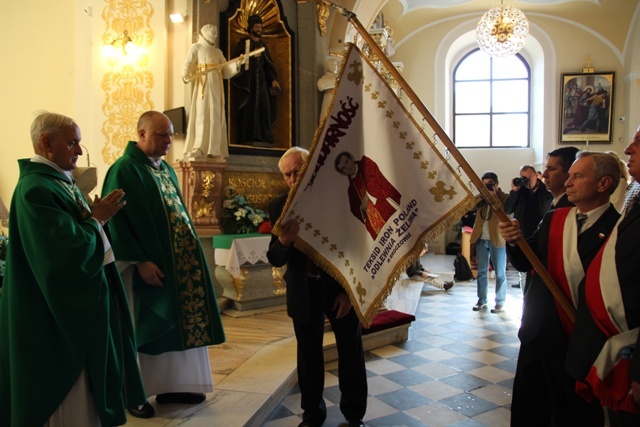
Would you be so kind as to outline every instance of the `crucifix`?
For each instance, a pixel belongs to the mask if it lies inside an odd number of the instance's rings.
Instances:
[[[589,56],[588,56],[585,58],[587,65],[586,67],[583,67],[582,72],[585,73],[593,73],[595,72],[595,68],[593,67],[591,67],[591,62],[592,58]]]

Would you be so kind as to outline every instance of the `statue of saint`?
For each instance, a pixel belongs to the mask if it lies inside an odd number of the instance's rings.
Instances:
[[[272,147],[274,143],[272,128],[276,118],[276,97],[281,91],[277,78],[276,66],[262,38],[263,20],[259,15],[251,15],[248,19],[248,36],[240,40],[234,49],[234,56],[239,56],[258,49],[264,48],[261,54],[250,57],[248,68],[242,67],[238,76],[233,79],[233,84],[238,102],[237,143],[241,144],[268,147]]]
[[[320,115],[320,122],[329,111],[334,89],[336,85],[336,79],[341,58],[333,56],[327,56],[324,64],[325,74],[318,79],[317,86],[318,90],[324,94]]]
[[[215,46],[218,33],[216,25],[207,24],[201,28],[199,40],[191,46],[185,60],[183,71],[183,81],[187,83],[193,80],[193,89],[189,114],[187,132],[183,154],[185,159],[212,158],[221,159],[228,157],[227,130],[223,84],[222,79],[228,79],[236,75],[240,69],[242,61],[226,61],[222,51]]]

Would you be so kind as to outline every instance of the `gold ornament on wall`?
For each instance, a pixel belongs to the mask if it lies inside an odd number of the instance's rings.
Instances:
[[[154,75],[146,69],[149,61],[148,50],[154,38],[154,34],[151,28],[150,19],[154,12],[151,3],[145,0],[122,2],[110,0],[101,15],[106,27],[102,37],[104,46],[115,46],[122,40],[126,41],[118,55],[110,55],[105,58],[108,70],[104,73],[101,86],[106,98],[101,108],[105,117],[101,131],[106,138],[102,151],[103,160],[108,164],[113,163],[122,153],[128,141],[136,139],[137,121],[141,113],[155,108],[151,98],[151,91],[154,86]],[[135,52],[124,47],[131,44],[135,45]]]
[[[327,29],[326,23],[330,13],[330,7],[328,4],[321,2],[316,2],[316,11],[318,28],[322,37],[324,35]],[[299,5],[300,4],[309,2],[309,0],[298,0]]]

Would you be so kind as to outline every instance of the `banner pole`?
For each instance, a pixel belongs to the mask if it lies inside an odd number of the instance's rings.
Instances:
[[[467,175],[482,197],[496,213],[501,222],[510,222],[511,218],[505,213],[502,207],[484,185],[482,181],[471,167],[439,124],[382,50],[357,18],[355,14],[345,8],[327,0],[316,0],[314,1],[329,5],[346,17],[396,81],[423,117],[435,132],[450,153]],[[523,235],[520,235],[515,242],[530,262],[571,322],[575,324],[575,309],[562,292],[549,273],[528,244]]]

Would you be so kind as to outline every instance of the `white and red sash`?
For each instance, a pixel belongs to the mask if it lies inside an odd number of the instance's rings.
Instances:
[[[616,411],[620,410],[632,413],[640,413],[640,406],[636,404],[631,394],[631,381],[628,374],[631,356],[631,346],[637,342],[639,328],[629,329],[626,319],[623,301],[619,283],[615,259],[615,248],[617,240],[619,220],[611,234],[590,265],[587,272],[585,288],[586,303],[598,327],[608,338],[586,378],[586,383],[578,382],[575,390],[588,400],[598,398],[603,405]]]
[[[553,213],[550,224],[548,243],[548,252],[547,267],[548,271],[566,298],[576,307],[578,302],[578,287],[585,275],[577,248],[578,236],[578,227],[576,219],[577,207],[556,209]],[[556,300],[556,307],[565,330],[570,337],[573,330],[573,324]]]

